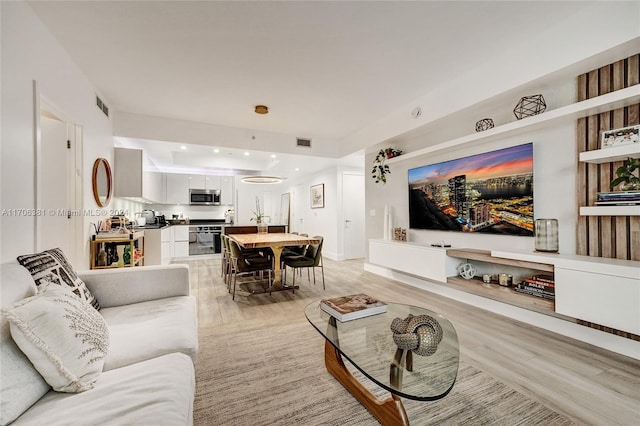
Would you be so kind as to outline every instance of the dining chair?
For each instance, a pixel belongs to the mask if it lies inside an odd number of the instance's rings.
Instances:
[[[287,267],[293,268],[293,287],[295,287],[296,270],[303,268],[311,269],[313,272],[313,278],[314,286],[316,283],[315,268],[317,267],[321,268],[323,286],[323,290],[326,289],[325,285],[323,263],[322,255],[323,237],[321,236],[315,236],[311,238],[320,240],[318,244],[309,244],[306,249],[304,255],[292,256],[287,257],[284,261],[285,268],[285,281],[286,283]]]
[[[237,276],[242,275],[259,273],[268,272],[268,287],[271,288],[272,280],[271,281],[272,264],[271,260],[263,257],[251,258],[246,258],[243,253],[239,245],[233,240],[229,239],[231,265],[229,275],[229,286],[233,280],[232,300],[235,300],[235,296],[237,283]]]

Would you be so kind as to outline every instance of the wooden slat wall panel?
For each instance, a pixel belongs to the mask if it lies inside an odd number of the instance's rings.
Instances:
[[[622,259],[640,260],[640,216],[618,217],[579,217],[576,236],[576,254]],[[578,76],[578,101],[587,99],[634,85],[640,84],[640,54],[628,58]],[[589,150],[598,149],[602,131],[640,124],[640,103],[577,120],[576,132],[578,153]],[[580,205],[593,205],[598,191],[610,191],[609,182],[622,162],[586,165],[578,162],[578,191],[577,198]],[[640,340],[640,336],[606,327],[578,319],[578,323],[587,326],[635,340]]]

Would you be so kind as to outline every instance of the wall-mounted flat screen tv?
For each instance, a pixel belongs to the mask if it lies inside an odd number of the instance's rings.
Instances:
[[[410,229],[438,230],[524,236],[534,236],[533,171],[533,143],[521,145],[412,169],[408,170]]]

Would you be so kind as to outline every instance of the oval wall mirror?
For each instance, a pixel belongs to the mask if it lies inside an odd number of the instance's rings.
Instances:
[[[99,207],[107,207],[110,201],[112,194],[112,175],[109,163],[105,158],[98,158],[94,163],[92,176],[93,192],[94,198]]]

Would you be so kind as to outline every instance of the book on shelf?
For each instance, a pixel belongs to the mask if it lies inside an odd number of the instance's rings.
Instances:
[[[640,205],[640,199],[636,200],[616,200],[600,201],[596,201],[595,204],[596,206],[605,205]]]
[[[531,277],[532,280],[550,283],[551,284],[555,284],[554,276],[550,274],[536,274]]]
[[[514,288],[515,291],[524,294],[530,295],[547,299],[554,300],[555,298],[555,293],[546,291],[539,289],[534,288],[526,287],[521,284]]]
[[[521,283],[523,287],[530,288],[539,289],[551,292],[555,292],[555,284],[550,283],[546,282],[538,281],[531,279],[526,278],[528,279],[524,279],[522,283]]]
[[[351,295],[321,300],[320,304],[320,308],[324,311],[342,322],[348,321],[382,313],[387,312],[387,304],[365,294],[360,293]]]
[[[640,191],[638,190],[630,190],[626,191],[621,191],[601,192],[597,192],[597,196],[599,197],[620,196],[640,196]]]

